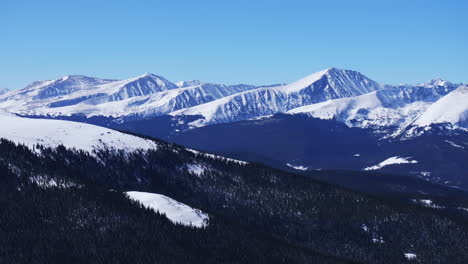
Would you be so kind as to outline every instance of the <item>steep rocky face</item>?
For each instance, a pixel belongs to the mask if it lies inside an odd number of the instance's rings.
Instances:
[[[382,88],[383,86],[371,80],[358,72],[347,70],[340,70],[335,68],[331,68],[313,74],[305,78],[290,84],[271,87],[265,87],[237,94],[205,104],[175,112],[174,115],[184,114],[185,115],[201,115],[205,119],[199,123],[206,124],[235,121],[258,117],[287,111],[299,107],[321,102],[332,99],[350,97],[365,94]]]

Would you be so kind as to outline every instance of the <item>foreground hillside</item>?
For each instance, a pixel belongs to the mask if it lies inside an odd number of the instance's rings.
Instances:
[[[98,126],[66,121],[56,120],[42,120],[20,117],[14,114],[4,111],[0,108],[0,138],[4,138],[33,147],[37,144],[45,146],[54,147],[61,145],[69,148],[73,148],[88,151],[105,147],[130,151],[155,148],[154,142]]]
[[[1,190],[2,218],[0,257],[7,263],[99,262],[182,263],[221,263],[225,262],[260,263],[284,262],[291,263],[337,263],[351,261],[363,263],[403,263],[410,260],[422,263],[464,263],[468,258],[466,251],[468,230],[463,209],[457,214],[447,214],[435,207],[386,201],[318,182],[306,177],[268,168],[261,165],[216,157],[162,142],[156,142],[158,148],[134,151],[96,149],[91,152],[67,149],[62,146],[54,149],[36,146],[33,153],[30,148],[3,140],[0,144]],[[164,195],[207,214],[209,219],[205,228],[199,228],[175,225],[166,218],[149,210],[143,209],[123,195],[128,191],[140,191]]]

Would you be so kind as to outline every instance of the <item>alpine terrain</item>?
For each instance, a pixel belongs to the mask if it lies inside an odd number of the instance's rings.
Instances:
[[[233,85],[212,84],[196,80],[173,83],[159,75],[147,74],[126,80],[110,80],[79,76],[67,76],[54,80],[35,82],[20,90],[7,92],[0,96],[0,108],[25,117],[61,119],[87,123],[158,138],[231,157],[257,161],[279,168],[303,168],[297,172],[324,169],[343,169],[367,171],[379,171],[422,178],[444,185],[468,190],[467,160],[468,102],[468,85],[446,81],[439,78],[425,83],[413,85],[395,85],[381,84],[356,71],[329,68],[289,84],[256,86],[243,84]]]

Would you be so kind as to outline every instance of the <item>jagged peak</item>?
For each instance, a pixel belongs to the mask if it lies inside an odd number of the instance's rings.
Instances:
[[[125,83],[124,87],[131,85],[135,83],[146,82],[151,82],[156,84],[156,85],[160,87],[164,87],[167,89],[174,89],[179,87],[165,78],[159,75],[158,75],[151,73],[145,73],[145,74],[126,80],[126,85]]]
[[[150,77],[153,78],[159,78],[163,77],[152,73],[145,73],[139,76],[135,77],[135,79],[146,78]]]
[[[422,85],[429,86],[447,86],[445,85],[449,84],[451,83],[446,80],[439,77],[437,77],[433,79],[428,82],[427,82]]]
[[[337,74],[354,75],[364,77],[368,79],[370,79],[367,77],[363,74],[361,72],[349,69],[342,69],[334,67],[332,67],[324,70],[326,74],[331,75]]]
[[[176,83],[177,86],[181,88],[195,86],[201,85],[206,83],[200,80],[186,80],[184,81],[180,81]]]
[[[300,90],[309,86],[325,77],[332,81],[335,79],[342,78],[342,76],[358,76],[362,79],[365,79],[372,83],[373,81],[368,78],[359,72],[351,70],[343,69],[339,69],[335,67],[331,67],[312,74],[304,78],[289,84],[279,87],[279,89],[285,92],[294,92]],[[374,83],[377,87],[379,85],[374,82]]]

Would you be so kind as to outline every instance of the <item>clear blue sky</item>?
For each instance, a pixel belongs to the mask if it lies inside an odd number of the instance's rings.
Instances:
[[[328,67],[334,67],[358,70],[376,81],[388,83],[416,83],[439,77],[458,82],[468,82],[468,0],[407,0],[331,1],[219,0],[111,1],[89,0],[59,1],[39,0],[7,0],[0,2],[0,87],[14,89],[21,88],[35,80],[51,79],[70,74],[79,74],[107,78],[128,78],[148,72],[159,74],[173,81],[184,79],[199,79],[212,82],[266,84],[292,81]]]

